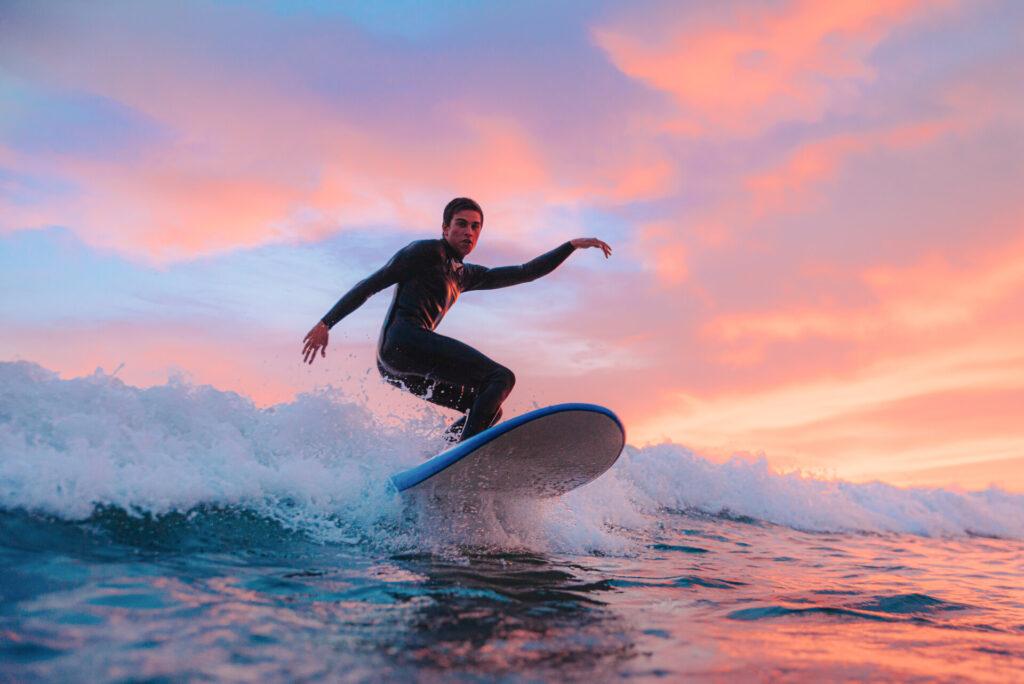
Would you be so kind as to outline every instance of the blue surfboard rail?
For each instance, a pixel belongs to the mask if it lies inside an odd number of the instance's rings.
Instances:
[[[602,406],[585,403],[565,403],[542,408],[514,417],[477,434],[421,464],[392,476],[390,480],[399,493],[421,483],[452,465],[484,445],[519,426],[548,415],[569,411],[585,411],[602,414],[610,418],[620,427],[625,440],[625,427],[615,413]]]

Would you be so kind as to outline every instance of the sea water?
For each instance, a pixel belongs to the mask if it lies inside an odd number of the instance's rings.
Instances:
[[[0,681],[543,681],[676,680],[869,681],[888,680],[1023,681],[1024,668],[1024,496],[995,489],[973,492],[857,484],[775,472],[762,460],[709,461],[677,445],[628,448],[609,474],[561,498],[542,502],[482,502],[483,509],[425,508],[394,493],[387,477],[436,451],[440,421],[385,422],[341,391],[320,391],[268,409],[258,409],[244,397],[178,381],[146,389],[132,387],[105,373],[67,381],[31,363],[0,363]]]

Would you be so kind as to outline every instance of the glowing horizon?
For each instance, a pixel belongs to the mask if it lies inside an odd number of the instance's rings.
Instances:
[[[775,467],[897,483],[1024,491],[1024,198],[1024,8],[1013,2],[851,2],[832,7],[808,0],[681,7],[676,3],[567,3],[554,8],[445,4],[431,14],[408,4],[194,2],[172,6],[112,2],[87,6],[12,2],[0,10],[0,308],[0,360],[26,359],[72,377],[103,367],[135,385],[161,383],[171,370],[270,405],[326,383],[385,398],[391,389],[377,385],[372,347],[390,294],[382,292],[334,330],[327,360],[301,366],[300,338],[346,289],[412,239],[437,236],[443,204],[456,194],[474,197],[485,207],[485,229],[471,261],[491,265],[522,262],[572,237],[595,235],[612,243],[616,254],[607,263],[594,249],[578,252],[550,277],[513,289],[464,295],[440,328],[516,370],[510,411],[569,400],[605,404],[620,414],[634,444],[671,440],[713,457],[763,453]]]

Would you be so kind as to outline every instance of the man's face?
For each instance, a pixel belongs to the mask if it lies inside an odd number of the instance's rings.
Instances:
[[[482,218],[480,213],[474,210],[467,209],[455,213],[451,221],[447,226],[443,226],[443,236],[450,246],[463,257],[467,256],[475,247],[482,227]]]

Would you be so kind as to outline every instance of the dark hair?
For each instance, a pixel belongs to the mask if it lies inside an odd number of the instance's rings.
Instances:
[[[479,212],[481,217],[481,222],[483,222],[483,213],[482,209],[478,203],[470,198],[462,197],[457,197],[449,202],[446,206],[443,213],[443,226],[448,226],[456,213],[465,210],[473,210]]]

